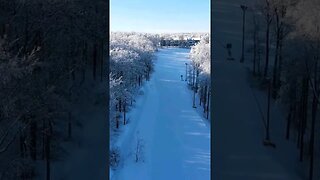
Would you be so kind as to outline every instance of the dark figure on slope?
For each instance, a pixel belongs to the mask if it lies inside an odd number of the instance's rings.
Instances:
[[[232,44],[230,43],[229,42],[226,46],[226,48],[228,52],[228,60],[234,60],[233,56],[232,58],[231,47],[232,49]]]
[[[183,75],[179,76],[181,77],[181,81],[183,81]]]

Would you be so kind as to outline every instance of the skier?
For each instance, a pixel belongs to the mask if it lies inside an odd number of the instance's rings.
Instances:
[[[181,81],[183,81],[183,75],[181,75]]]

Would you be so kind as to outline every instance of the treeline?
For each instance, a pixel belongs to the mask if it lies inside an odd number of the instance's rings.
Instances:
[[[159,43],[158,35],[151,34],[135,33],[111,32],[110,39],[109,57],[110,63],[110,80],[109,78],[110,86],[109,114],[110,136],[110,149],[109,160],[110,168],[113,169],[117,168],[121,157],[120,149],[115,145],[116,135],[118,133],[121,126],[125,126],[129,121],[126,114],[135,101],[135,99],[138,94],[143,82],[149,80],[154,67],[154,52],[157,51],[157,46]]]
[[[193,91],[193,107],[196,108],[196,99],[195,97],[197,93],[199,97],[199,104],[203,109],[203,114],[204,112],[206,118],[209,119],[210,107],[211,86],[210,69],[211,65],[210,46],[210,41],[209,36],[204,36],[199,43],[194,46],[191,47],[190,56],[191,61],[191,65],[188,66],[188,63],[186,68],[189,68],[188,73],[188,83],[191,88]]]
[[[181,40],[185,39],[185,40],[189,38],[201,38],[207,36],[209,36],[209,33],[194,32],[192,33],[163,33],[159,34],[159,38],[162,40],[172,40],[177,39]]]
[[[110,59],[110,127],[113,129],[118,129],[122,123],[124,125],[127,123],[126,118],[126,113],[128,110],[130,105],[132,105],[139,89],[145,80],[149,80],[154,67],[153,60],[153,53],[157,50],[157,46],[159,42],[157,35],[134,33],[113,32],[110,36],[110,49],[109,53]]]
[[[52,161],[60,156],[62,151],[61,142],[72,138],[73,126],[75,122],[73,111],[73,105],[79,102],[80,98],[89,94],[84,87],[91,88],[93,84],[100,82],[106,77],[104,63],[106,54],[104,47],[107,40],[108,21],[107,17],[108,7],[107,1],[99,0],[68,1],[62,0],[51,1],[45,0],[30,0],[26,1],[16,0],[0,0],[0,113],[0,179],[35,179],[37,168],[46,170],[40,174],[45,174],[46,179],[50,179],[50,169]],[[46,163],[36,163],[41,161]]]
[[[315,157],[319,157],[320,144],[315,142],[319,141],[319,119],[318,114],[319,110],[320,78],[319,70],[320,48],[320,19],[319,15],[320,7],[320,1],[314,0],[259,0],[250,7],[251,11],[252,25],[250,36],[252,37],[253,63],[253,74],[258,77],[264,85],[269,84],[272,92],[272,97],[283,103],[287,109],[286,126],[284,134],[286,139],[294,139],[299,149],[298,157],[300,161],[307,161],[308,166],[307,169],[309,180],[316,179],[319,175],[316,165],[320,163]]]

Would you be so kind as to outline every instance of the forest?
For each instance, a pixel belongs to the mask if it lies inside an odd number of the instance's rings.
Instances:
[[[269,87],[271,97],[279,104],[284,106],[286,113],[286,129],[283,130],[284,136],[287,140],[294,141],[299,151],[297,155],[300,161],[306,163],[305,170],[310,180],[319,176],[318,170],[320,146],[319,145],[319,122],[318,111],[320,87],[319,81],[320,35],[319,29],[320,23],[319,15],[320,5],[320,1],[314,0],[263,0],[248,3],[248,7],[247,23],[250,27],[246,32],[246,40],[250,42],[247,48],[248,55],[252,61],[252,74],[259,87],[267,91]]]
[[[108,41],[108,2],[103,0],[66,1],[62,0],[51,1],[45,0],[0,0],[0,7],[0,107],[0,179],[33,179],[39,177],[49,180],[51,176],[51,166],[53,162],[63,160],[67,153],[71,153],[62,143],[73,143],[74,131],[83,122],[78,122],[79,117],[75,112],[75,105],[81,103],[85,97],[95,97],[95,89],[107,78],[106,55],[106,45]]]

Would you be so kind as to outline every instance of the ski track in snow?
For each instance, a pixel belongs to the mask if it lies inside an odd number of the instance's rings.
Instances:
[[[144,94],[138,100],[133,110],[129,113],[130,123],[125,127],[124,134],[119,137],[117,144],[121,147],[124,158],[124,165],[114,173],[113,180],[127,180],[131,179],[144,180],[195,180],[210,180],[210,128],[205,123],[206,120],[192,107],[192,95],[185,81],[180,81],[180,75],[185,76],[185,62],[191,62],[187,57],[190,49],[170,48],[165,48],[156,53],[155,71],[152,75],[151,80],[144,85]],[[144,152],[144,162],[135,163],[133,151],[136,145],[136,139],[137,131],[145,143]]]

